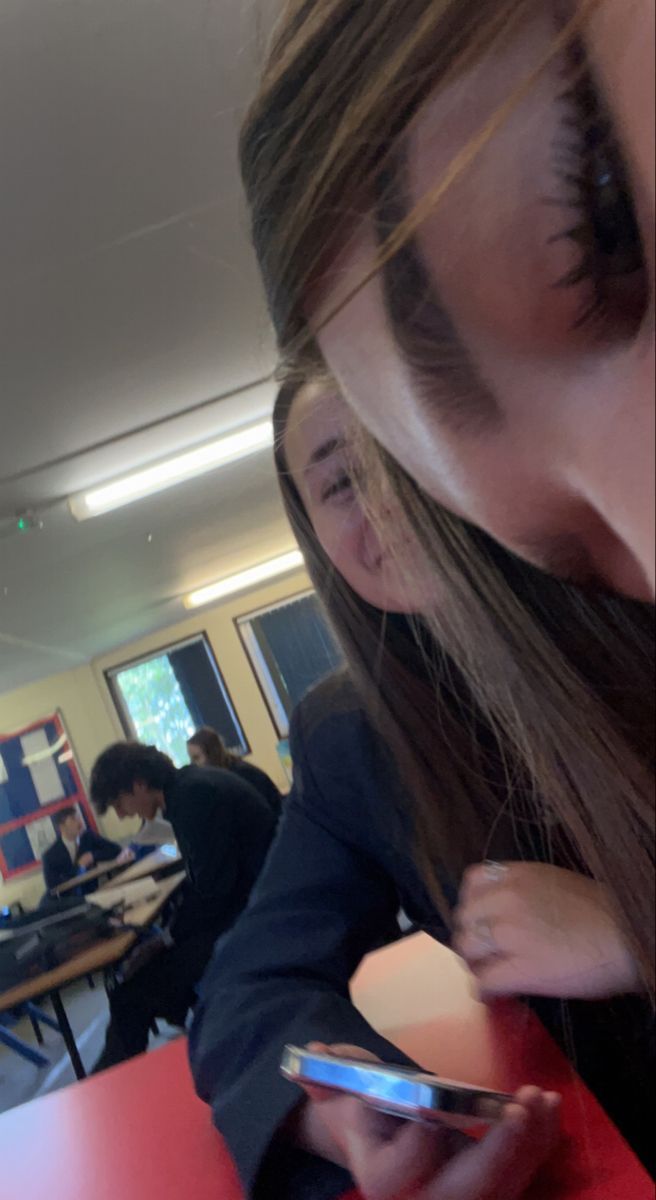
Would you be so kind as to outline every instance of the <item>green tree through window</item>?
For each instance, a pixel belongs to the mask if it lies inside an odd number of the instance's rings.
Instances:
[[[186,743],[188,738],[194,731],[194,723],[167,655],[165,654],[121,671],[117,673],[116,680],[126,704],[138,739],[148,744],[153,744],[169,755],[178,767],[188,763]]]

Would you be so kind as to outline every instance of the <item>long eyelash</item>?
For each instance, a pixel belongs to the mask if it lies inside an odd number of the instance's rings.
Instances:
[[[561,139],[554,145],[556,174],[569,190],[568,207],[581,218],[548,240],[552,243],[565,239],[575,243],[580,250],[580,261],[553,285],[558,288],[576,287],[588,280],[593,284],[593,299],[583,306],[572,326],[575,330],[604,319],[605,314],[604,301],[596,280],[592,227],[589,215],[589,178],[586,173],[586,162],[590,155],[586,143],[597,119],[598,103],[592,88],[584,53],[577,47],[573,48],[571,65],[578,76],[561,94],[558,100],[570,110],[562,115],[561,122],[570,135],[567,140]],[[600,127],[594,140],[598,143],[603,132]],[[608,139],[608,123],[604,121],[604,135]]]
[[[341,492],[346,491],[351,485],[351,480],[348,475],[343,474],[325,489],[321,495],[321,500],[325,502]]]
[[[578,219],[572,216],[566,228],[549,239],[550,244],[563,240],[574,242],[580,252],[579,262],[554,283],[555,288],[577,287],[588,281],[592,287],[592,300],[584,304],[573,324],[574,330],[592,324],[605,327],[611,316],[602,287],[603,277],[598,269],[598,246],[596,240],[594,205],[599,203],[598,189],[614,179],[623,179],[624,173],[620,153],[613,135],[612,124],[595,86],[583,43],[577,42],[571,46],[566,71],[569,81],[558,100],[566,107],[561,117],[563,135],[553,143],[555,174],[568,191],[566,197],[548,202],[578,214]]]

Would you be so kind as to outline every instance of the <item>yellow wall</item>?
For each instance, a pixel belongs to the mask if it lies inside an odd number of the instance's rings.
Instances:
[[[276,749],[278,738],[251,667],[234,624],[234,618],[277,602],[304,590],[311,585],[304,570],[292,576],[199,611],[176,624],[114,651],[90,663],[0,696],[0,731],[11,732],[60,709],[85,783],[96,756],[107,744],[125,736],[103,675],[107,669],[198,633],[206,632],[251,749],[250,759],[264,769],[282,788],[287,786]],[[5,883],[0,879],[0,906],[19,899],[27,905],[37,902],[43,891],[42,872],[35,870],[18,880]],[[109,837],[125,838],[132,827],[110,814],[99,822]]]

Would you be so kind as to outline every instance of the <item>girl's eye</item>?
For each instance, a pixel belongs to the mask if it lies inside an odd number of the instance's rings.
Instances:
[[[579,328],[589,322],[601,323],[606,332],[626,335],[635,332],[645,312],[648,299],[647,274],[643,246],[622,154],[614,134],[611,119],[604,106],[587,64],[584,48],[579,44],[572,47],[570,57],[574,80],[560,98],[564,105],[563,124],[567,135],[555,145],[557,174],[568,192],[562,206],[578,214],[561,233],[550,240],[568,239],[575,244],[579,253],[578,261],[556,285],[560,287],[583,287],[585,292],[574,328]]]
[[[350,477],[346,473],[342,473],[334,480],[324,487],[321,493],[321,501],[326,502],[336,497],[342,497],[351,491],[352,485]]]

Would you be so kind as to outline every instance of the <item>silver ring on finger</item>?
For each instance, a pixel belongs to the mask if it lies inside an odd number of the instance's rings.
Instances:
[[[470,928],[471,932],[483,946],[491,952],[496,950],[496,944],[491,923],[488,919],[480,918],[473,922]]]
[[[506,865],[493,860],[485,860],[484,864],[486,880],[491,883],[497,883],[501,881],[507,876],[509,869]]]

